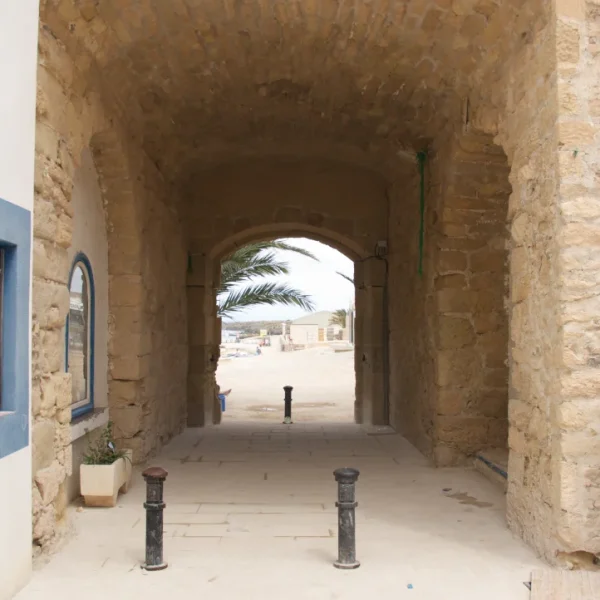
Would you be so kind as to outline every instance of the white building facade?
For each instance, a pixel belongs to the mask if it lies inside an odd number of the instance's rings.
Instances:
[[[38,0],[20,0],[0,2],[0,79],[2,86],[0,97],[0,263],[2,270],[0,286],[2,293],[0,320],[2,324],[0,386],[0,529],[0,599],[10,598],[28,580],[31,569],[31,452],[30,442],[31,300],[32,216],[34,184],[34,161],[37,39],[38,33]]]

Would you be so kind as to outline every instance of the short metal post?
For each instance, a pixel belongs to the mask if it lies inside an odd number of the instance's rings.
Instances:
[[[292,394],[293,386],[284,386],[284,419],[283,424],[293,424],[292,417],[292,410],[291,406],[292,400]]]
[[[143,568],[149,571],[153,571],[165,569],[168,565],[163,559],[163,511],[166,505],[163,501],[163,484],[168,474],[167,471],[159,467],[150,467],[142,473],[147,485],[147,495],[144,507],[146,510],[146,559]]]
[[[361,563],[356,560],[355,514],[355,510],[357,503],[355,500],[355,485],[359,475],[359,470],[352,468],[341,468],[334,471],[335,480],[338,482],[338,502],[335,503],[338,508],[338,559],[334,564],[335,567],[341,569],[354,569],[359,567]]]

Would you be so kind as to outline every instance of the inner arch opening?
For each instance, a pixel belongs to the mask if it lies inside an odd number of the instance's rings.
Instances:
[[[221,260],[221,279],[217,301],[217,315],[222,325],[216,381],[219,387],[219,410],[222,421],[244,421],[281,423],[284,419],[284,386],[292,386],[292,420],[296,423],[325,422],[354,422],[356,398],[354,315],[354,262],[331,246],[304,237],[256,239],[256,231],[252,243],[233,242]]]
[[[381,424],[385,418],[383,384],[384,373],[380,363],[384,341],[381,336],[373,336],[372,328],[382,331],[383,312],[379,293],[385,273],[370,259],[378,242],[387,239],[388,184],[378,173],[365,169],[357,169],[338,162],[296,159],[267,161],[258,160],[228,164],[197,175],[194,188],[198,200],[188,205],[187,221],[190,255],[190,269],[188,273],[188,302],[190,366],[188,384],[188,425],[195,426],[220,422],[221,414],[215,375],[221,340],[221,323],[215,306],[220,284],[221,258],[250,242],[281,237],[307,237],[331,246],[359,265],[354,276],[357,288],[356,309],[357,314],[356,343],[360,346],[365,336],[367,346],[356,352],[357,389],[355,407],[355,421]],[[207,211],[207,202],[212,204],[213,210]]]

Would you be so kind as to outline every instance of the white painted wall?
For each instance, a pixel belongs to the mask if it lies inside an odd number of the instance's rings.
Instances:
[[[27,447],[0,460],[0,487],[3,491],[0,496],[0,599],[5,600],[12,597],[29,579],[31,572],[32,538],[31,525],[32,521],[31,506],[31,448]]]
[[[318,325],[302,325],[290,324],[290,336],[294,345],[305,345],[318,343],[319,339],[318,335],[319,329]]]
[[[39,0],[1,0],[0,8],[0,118],[0,198],[32,211],[33,202],[37,43]],[[31,446],[0,459],[0,523],[0,600],[9,598],[28,581],[31,570]]]

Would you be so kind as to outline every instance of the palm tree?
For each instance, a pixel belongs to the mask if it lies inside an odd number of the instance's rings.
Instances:
[[[218,292],[218,315],[225,318],[230,317],[235,313],[255,305],[274,305],[278,304],[296,306],[308,311],[314,310],[314,305],[309,296],[288,285],[269,282],[252,284],[239,288],[241,283],[257,278],[289,274],[288,264],[278,259],[274,251],[279,250],[293,252],[315,260],[319,260],[308,251],[281,240],[266,242],[260,242],[249,244],[237,250],[222,260],[221,269],[221,286]]]
[[[338,309],[332,313],[329,323],[331,325],[338,325],[342,328],[346,328],[346,320],[348,311],[345,309]]]

